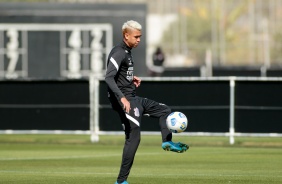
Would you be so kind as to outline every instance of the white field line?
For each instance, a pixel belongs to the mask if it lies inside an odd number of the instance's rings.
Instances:
[[[68,159],[72,159],[89,158],[95,158],[106,157],[110,157],[121,156],[122,154],[123,153],[117,154],[108,154],[94,155],[96,153],[93,153],[93,155],[88,155],[76,156],[66,156],[42,157],[27,157],[23,158],[19,157],[9,158],[0,158],[0,161],[6,161],[23,160],[51,160]],[[141,155],[141,156],[150,155],[157,155],[161,153],[137,153],[136,156]]]

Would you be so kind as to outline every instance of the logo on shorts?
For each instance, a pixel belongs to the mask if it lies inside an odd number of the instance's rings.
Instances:
[[[134,115],[137,117],[141,116],[140,115],[139,110],[136,106],[136,108],[134,108]]]

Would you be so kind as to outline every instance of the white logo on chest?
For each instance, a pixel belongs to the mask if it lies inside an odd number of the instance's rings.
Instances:
[[[132,65],[133,63],[131,59],[132,58],[128,58],[128,62],[130,63],[127,64]]]
[[[126,75],[127,80],[132,81],[133,79],[133,67],[129,67],[127,71],[127,77]]]

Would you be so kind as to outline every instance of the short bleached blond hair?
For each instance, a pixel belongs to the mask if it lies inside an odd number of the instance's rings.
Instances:
[[[129,30],[135,29],[141,31],[142,29],[141,23],[140,25],[137,21],[132,20],[128,20],[130,21],[125,22],[122,27],[122,30],[123,34],[127,32]]]

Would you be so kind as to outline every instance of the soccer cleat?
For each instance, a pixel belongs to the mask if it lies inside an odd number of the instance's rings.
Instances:
[[[116,180],[115,184],[128,184],[128,182],[126,180],[121,183],[118,183]]]
[[[185,145],[181,143],[182,144],[178,143],[174,143],[171,141],[166,141],[168,142],[163,142],[162,144],[162,148],[166,151],[171,151],[179,153],[181,153],[187,150],[187,147],[183,146]]]
[[[189,148],[190,147],[186,144],[179,142],[175,144],[179,144],[177,145],[182,148],[183,152],[188,150]]]

